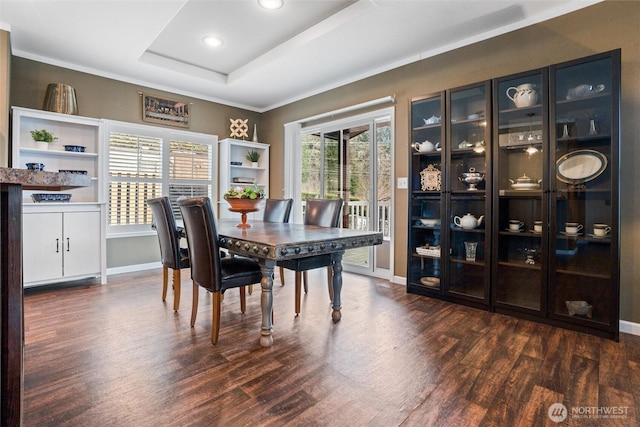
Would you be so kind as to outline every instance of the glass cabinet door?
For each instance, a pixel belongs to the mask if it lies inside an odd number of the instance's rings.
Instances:
[[[448,91],[447,103],[449,110],[448,118],[447,171],[447,208],[448,234],[446,242],[445,260],[447,267],[447,286],[445,290],[451,297],[461,298],[485,305],[489,303],[489,288],[491,225],[491,187],[486,183],[491,182],[490,157],[491,142],[490,121],[491,112],[490,101],[491,96],[490,81]]]
[[[618,311],[617,271],[618,211],[618,157],[619,51],[609,53],[551,67],[551,140],[553,149],[551,153],[552,176],[551,199],[551,217],[556,219],[550,228],[550,244],[556,249],[551,253],[550,296],[550,311],[555,318],[591,328],[596,327],[603,329],[614,327],[617,331]]]
[[[546,192],[550,186],[546,179],[548,164],[545,160],[548,156],[548,109],[546,100],[548,91],[548,70],[547,68],[495,80],[494,85],[494,191],[497,195],[494,200],[494,211],[493,222],[494,232],[492,302],[495,306],[539,315],[545,312],[548,256],[546,257],[548,225]]]
[[[441,293],[443,280],[442,261],[442,242],[441,227],[444,211],[442,195],[445,189],[443,171],[444,117],[444,93],[439,93],[435,95],[413,99],[411,105],[411,137],[409,183],[409,247],[407,283],[409,290],[421,293]]]

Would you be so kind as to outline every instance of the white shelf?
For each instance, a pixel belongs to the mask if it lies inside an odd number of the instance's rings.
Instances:
[[[254,179],[255,185],[265,190],[268,198],[269,194],[269,145],[262,143],[228,138],[219,141],[220,145],[219,168],[219,218],[239,217],[237,213],[233,213],[228,210],[229,206],[223,196],[227,192],[229,188],[236,186],[251,185],[251,183],[233,183],[233,177],[240,177]],[[260,154],[260,158],[257,167],[252,167],[245,157],[250,150],[257,150]],[[262,218],[262,213],[258,212],[250,215],[250,218]],[[231,162],[242,162],[242,165],[232,165]]]

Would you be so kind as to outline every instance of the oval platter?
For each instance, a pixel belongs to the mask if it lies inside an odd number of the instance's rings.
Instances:
[[[557,160],[556,165],[556,171],[557,179],[568,184],[582,184],[594,179],[604,172],[608,163],[606,156],[598,151],[585,149],[573,151],[564,155]]]

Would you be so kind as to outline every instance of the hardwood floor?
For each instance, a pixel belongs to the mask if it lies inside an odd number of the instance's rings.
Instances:
[[[342,321],[332,324],[323,268],[310,274],[314,285],[303,299],[301,316],[295,318],[293,274],[287,271],[287,286],[274,285],[275,322],[273,347],[266,349],[259,347],[260,291],[247,297],[247,314],[241,315],[237,290],[228,291],[223,302],[219,344],[210,344],[210,297],[201,289],[199,314],[194,328],[190,328],[191,284],[188,271],[183,272],[182,309],[174,315],[171,297],[161,302],[161,269],[109,277],[109,285],[79,284],[26,290],[25,301],[25,357],[24,426],[326,426],[528,426],[557,425],[546,416],[549,405],[561,401],[568,409],[568,417],[560,426],[636,426],[640,420],[640,337],[622,334],[620,343],[409,294],[403,286],[344,273]],[[593,411],[592,407],[617,411],[618,418],[576,418],[571,411]]]

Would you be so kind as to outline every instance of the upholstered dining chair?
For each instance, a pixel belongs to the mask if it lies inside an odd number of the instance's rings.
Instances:
[[[168,197],[163,197],[148,199],[147,203],[150,207],[152,211],[153,225],[157,232],[160,248],[161,261],[163,268],[163,280],[162,301],[165,301],[168,287],[168,270],[172,269],[173,273],[174,311],[178,311],[180,302],[181,280],[180,269],[190,268],[190,262],[188,250],[180,247],[180,243],[179,230],[176,224],[170,202]]]
[[[179,200],[178,204],[183,218],[191,264],[191,277],[193,281],[193,297],[191,321],[191,326],[195,326],[198,304],[198,295],[199,287],[203,287],[212,293],[212,323],[211,340],[212,344],[216,344],[218,340],[220,324],[221,298],[223,293],[229,288],[239,287],[242,313],[246,311],[246,301],[245,286],[261,282],[262,275],[259,265],[256,261],[242,256],[222,257],[218,243],[218,235],[210,199],[206,196]]]
[[[314,269],[322,267],[328,267],[327,271],[328,279],[328,287],[331,300],[333,300],[332,273],[332,266],[331,255],[327,254],[322,256],[318,256],[287,260],[278,262],[278,266],[295,271],[295,311],[297,316],[300,312],[302,273]],[[339,198],[337,199],[308,199],[307,201],[304,222],[305,225],[313,225],[325,227],[338,227],[343,200]],[[305,293],[308,292],[307,278],[305,277],[304,285]]]
[[[293,204],[293,199],[267,199],[265,203],[263,218],[263,222],[277,222],[288,223]],[[281,285],[284,285],[284,268],[280,266],[280,277]]]

